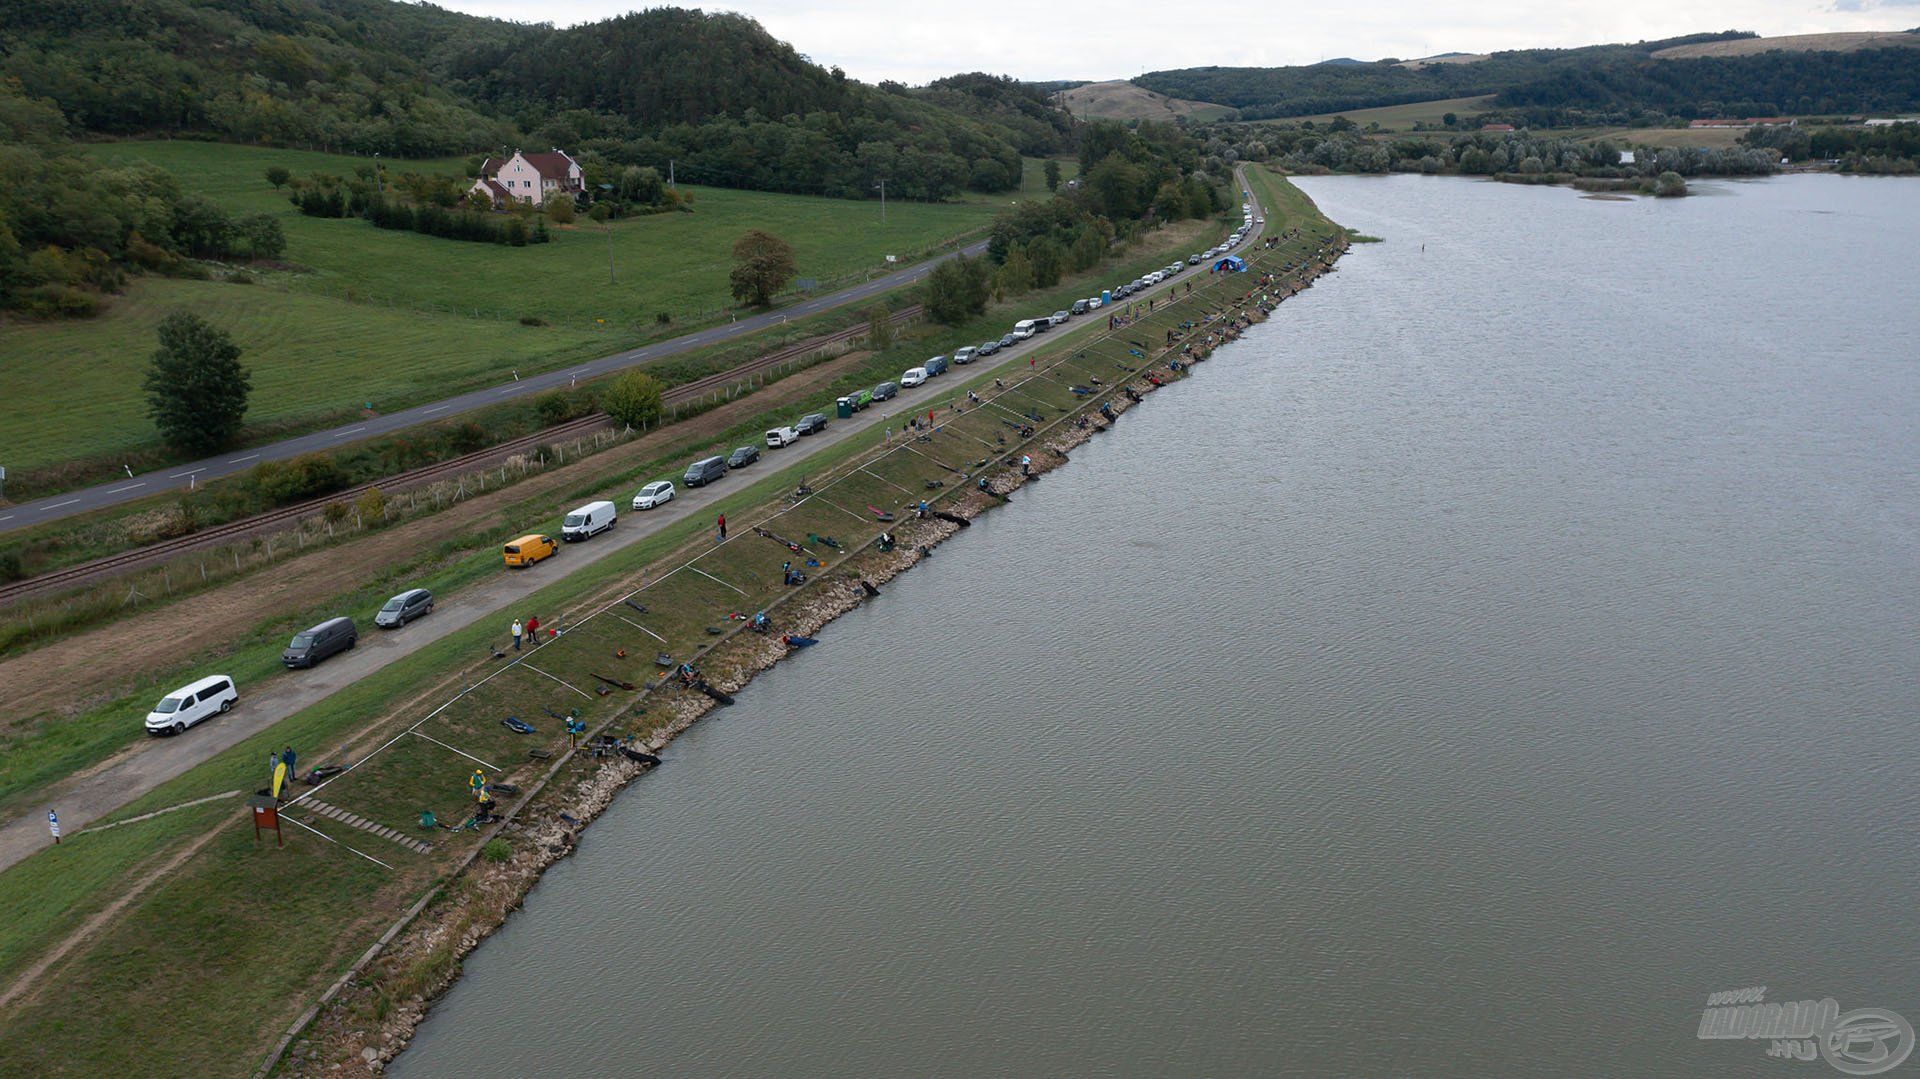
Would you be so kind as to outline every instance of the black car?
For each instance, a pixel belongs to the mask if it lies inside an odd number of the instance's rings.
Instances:
[[[828,420],[824,413],[812,413],[804,416],[794,425],[798,434],[805,436],[824,430],[828,424]]]
[[[889,381],[880,383],[873,388],[872,393],[873,400],[878,401],[888,400],[897,396],[899,389],[896,383]]]
[[[760,451],[752,445],[737,447],[727,459],[726,463],[729,469],[737,469],[757,461],[760,457]]]

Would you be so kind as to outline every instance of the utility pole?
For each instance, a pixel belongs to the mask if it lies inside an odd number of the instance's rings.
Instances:
[[[669,176],[668,185],[670,189],[675,189],[675,163],[674,159],[670,159],[669,164]]]
[[[381,170],[380,153],[376,152],[373,154],[376,176],[377,192],[384,195],[383,178]]]
[[[609,284],[616,284],[614,254],[613,235],[610,219],[602,223],[608,240],[609,270]]]
[[[881,179],[876,186],[877,186],[880,192],[881,200],[881,216],[883,226],[886,222],[886,179]]]

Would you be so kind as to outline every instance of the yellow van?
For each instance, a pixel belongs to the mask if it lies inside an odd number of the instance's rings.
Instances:
[[[557,546],[554,540],[548,536],[537,534],[528,534],[506,544],[503,549],[504,561],[507,566],[529,566],[556,553]]]

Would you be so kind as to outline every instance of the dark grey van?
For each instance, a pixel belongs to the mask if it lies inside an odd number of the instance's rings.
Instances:
[[[351,619],[343,616],[332,618],[295,635],[283,653],[283,664],[289,668],[303,668],[312,667],[338,653],[356,647],[357,631]]]
[[[686,471],[683,478],[686,485],[690,487],[698,487],[723,477],[727,471],[726,461],[722,457],[714,456],[694,462]]]
[[[884,401],[896,397],[899,389],[896,383],[889,381],[876,385],[872,391],[873,399],[877,401]]]
[[[945,355],[931,357],[921,365],[929,377],[944,373],[948,370],[948,360]]]

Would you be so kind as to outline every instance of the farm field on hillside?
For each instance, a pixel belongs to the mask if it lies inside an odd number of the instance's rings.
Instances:
[[[174,172],[188,189],[209,195],[234,212],[279,214],[288,239],[286,260],[312,269],[313,273],[272,275],[269,286],[409,307],[458,311],[512,321],[527,315],[558,323],[652,326],[663,311],[682,323],[732,305],[727,279],[731,243],[750,227],[772,232],[794,245],[800,277],[826,282],[884,268],[886,254],[906,257],[986,225],[1002,201],[931,204],[890,201],[883,224],[879,203],[681,185],[693,194],[694,212],[659,214],[613,222],[610,229],[588,221],[554,229],[553,243],[518,248],[462,242],[378,229],[360,220],[304,218],[263,178],[267,167],[278,164],[303,177],[317,171],[350,176],[370,158],[178,140],[98,144],[92,152],[111,160],[147,160]],[[462,173],[461,160],[388,162],[387,172]],[[615,284],[607,281],[611,247]]]
[[[1303,117],[1291,117],[1271,122],[1280,123],[1297,123],[1307,120],[1326,122],[1339,115],[1363,127],[1376,121],[1384,129],[1392,131],[1409,131],[1417,121],[1432,127],[1442,127],[1445,114],[1452,112],[1464,122],[1457,128],[1461,134],[1472,130],[1464,125],[1465,118],[1472,114],[1485,111],[1494,95],[1484,95],[1427,101]]]

